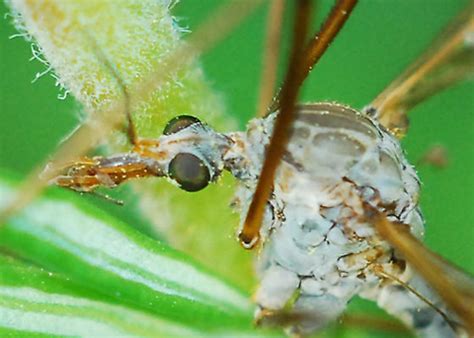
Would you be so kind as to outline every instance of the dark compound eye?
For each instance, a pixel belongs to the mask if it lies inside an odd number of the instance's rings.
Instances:
[[[168,135],[176,133],[185,128],[193,124],[197,123],[201,123],[200,120],[195,117],[187,115],[181,115],[176,117],[175,117],[168,122],[164,129],[163,133],[164,135]]]
[[[170,161],[168,172],[169,176],[177,182],[181,189],[191,192],[199,191],[207,186],[210,180],[210,175],[209,170],[200,158],[190,153],[179,153]]]

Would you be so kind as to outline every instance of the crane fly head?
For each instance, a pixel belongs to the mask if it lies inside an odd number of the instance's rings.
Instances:
[[[161,171],[182,189],[191,192],[199,191],[218,178],[225,166],[224,164],[223,155],[231,146],[232,140],[226,136],[216,132],[207,125],[203,123],[193,116],[181,115],[170,120],[164,129],[163,135],[159,139],[156,149],[149,149],[155,153],[161,154],[162,161],[160,161]]]
[[[249,186],[254,186],[259,176],[266,147],[270,138],[267,132],[271,130],[274,119],[274,114],[265,119],[255,119],[250,122],[246,132],[232,132],[224,134],[216,132],[206,124],[191,116],[184,115],[173,118],[166,126],[162,135],[159,139],[158,149],[153,152],[163,153],[164,162],[161,166],[161,171],[168,177],[175,181],[183,189],[187,191],[197,191],[206,187],[208,183],[216,180],[223,170],[227,170],[238,180]]]

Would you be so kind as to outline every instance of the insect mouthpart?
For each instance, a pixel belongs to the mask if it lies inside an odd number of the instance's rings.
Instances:
[[[232,144],[232,140],[228,137],[218,133],[194,117],[185,115],[173,118],[166,126],[162,136],[157,139],[136,139],[134,146],[130,152],[107,157],[97,156],[91,158],[85,157],[62,168],[61,174],[53,178],[49,183],[81,192],[94,192],[98,187],[114,188],[127,180],[149,177],[167,177],[185,191],[194,192],[204,188],[211,182],[216,180],[224,168],[223,155]]]

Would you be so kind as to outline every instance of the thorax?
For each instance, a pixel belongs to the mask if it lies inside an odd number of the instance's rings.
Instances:
[[[365,221],[361,203],[365,201],[384,207],[393,218],[411,225],[414,233],[421,237],[423,224],[417,205],[419,185],[415,171],[407,162],[397,140],[370,118],[348,107],[330,103],[321,103],[299,106],[297,121],[292,128],[290,141],[278,171],[272,196],[268,203],[261,233],[262,245],[259,267],[260,273],[276,263],[300,276],[314,276],[321,278],[329,273],[344,274],[352,273],[358,274],[374,260],[383,259],[389,250],[388,245],[375,234],[371,225]],[[236,140],[234,148],[230,149],[226,156],[235,160],[234,175],[242,181],[236,199],[242,215],[246,214],[261,168],[266,146],[272,131],[274,114],[251,122],[247,131],[231,136]]]

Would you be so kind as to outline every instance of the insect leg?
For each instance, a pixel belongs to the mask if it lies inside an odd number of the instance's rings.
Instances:
[[[403,281],[396,276],[384,270],[381,265],[375,265],[373,271],[374,269],[375,274],[385,279],[388,279],[404,287],[406,290],[414,295],[421,301],[438,313],[455,332],[456,330],[456,326],[460,325],[458,324],[448,317],[448,315],[438,306],[432,301],[422,294],[417,290],[409,284]]]
[[[471,292],[464,292],[466,285],[457,285],[456,280],[453,280],[451,275],[447,275],[437,260],[437,256],[432,253],[417,239],[410,233],[407,227],[402,224],[389,221],[384,213],[367,203],[364,203],[364,207],[366,216],[376,229],[381,236],[403,255],[406,260],[410,263],[441,297],[444,301],[459,317],[463,322],[470,334],[474,334],[474,310],[472,307],[473,299],[472,295],[474,290],[468,290]]]
[[[313,36],[303,53],[303,64],[301,72],[297,81],[297,85],[300,86],[323,55],[331,42],[342,28],[352,12],[356,5],[358,0],[339,0],[333,8],[319,31]],[[274,98],[270,108],[267,110],[270,112],[276,111],[280,106],[280,101],[282,97],[283,88]]]
[[[257,112],[256,116],[261,117],[266,115],[274,93],[276,82],[280,40],[282,22],[285,4],[285,0],[271,0],[271,6],[267,21],[267,33],[262,62],[262,69],[260,89],[259,97],[257,105]]]
[[[364,328],[368,330],[374,330],[386,332],[391,332],[403,334],[404,337],[409,337],[411,332],[407,328],[406,326],[399,322],[395,320],[383,318],[376,316],[366,314],[358,313],[351,313],[347,314],[343,314],[339,320],[342,325],[349,327]]]
[[[335,7],[326,20],[320,32],[305,51],[303,47],[308,28],[310,4],[306,1],[299,1],[297,10],[295,14],[295,25],[293,35],[293,43],[289,67],[281,92],[277,97],[276,107],[281,107],[275,123],[272,136],[266,152],[265,158],[255,193],[247,214],[242,231],[239,235],[240,241],[245,248],[252,248],[258,241],[258,235],[262,220],[265,206],[272,190],[276,171],[285,150],[289,136],[288,131],[295,118],[295,103],[301,84],[315,63],[324,53],[331,42],[340,30],[357,2],[356,0],[339,0]]]
[[[122,94],[124,108],[123,108],[127,122],[127,126],[126,131],[128,138],[129,142],[133,145],[137,145],[137,135],[135,125],[134,126],[131,110],[131,101],[129,92],[123,78],[120,74],[118,70],[111,62],[107,57],[104,52],[97,43],[95,39],[90,34],[86,34],[86,35],[94,48],[94,52],[96,56],[113,76],[117,83]]]
[[[327,292],[318,295],[312,294],[308,287],[305,286],[305,282],[300,280],[296,273],[288,270],[276,264],[270,266],[264,271],[262,281],[255,295],[255,301],[259,306],[259,310],[256,316],[256,324],[260,325],[269,326],[279,325],[288,327],[292,334],[306,334],[322,328],[339,317],[346,308],[348,299],[340,299]]]
[[[267,149],[265,159],[253,198],[245,220],[243,228],[239,236],[241,242],[244,247],[250,249],[257,243],[265,206],[272,190],[275,173],[286,146],[289,137],[288,128],[294,119],[295,113],[295,104],[299,90],[298,77],[302,60],[301,54],[309,25],[309,15],[311,11],[311,2],[308,0],[298,0],[294,18],[293,42],[288,71],[282,93],[281,109],[275,123],[272,137]]]
[[[357,4],[358,0],[339,0],[333,8],[318,33],[314,35],[310,42],[303,52],[303,57],[304,63],[303,70],[298,79],[298,85],[302,84],[313,68],[324,54],[332,41],[342,28],[351,14]]]
[[[135,102],[139,102],[150,95],[164,80],[168,76],[179,69],[183,65],[193,59],[198,51],[202,53],[211,48],[220,41],[241,21],[251,14],[264,1],[260,0],[246,1],[234,0],[230,5],[226,4],[210,16],[208,20],[195,30],[186,44],[171,53],[163,63],[169,66],[165,69],[156,69],[150,72],[141,83],[129,89],[129,97]],[[98,111],[89,121],[77,128],[52,157],[51,163],[67,163],[84,154],[108,133],[120,124],[121,120],[116,112],[124,107],[122,103],[113,102],[102,111]],[[23,208],[41,192],[48,183],[49,179],[56,177],[58,172],[56,167],[46,171],[42,178],[38,178],[43,171],[47,163],[42,163],[29,174],[18,191],[15,197],[4,209],[0,210],[0,225],[7,218]],[[215,24],[216,20],[220,24],[217,28]]]
[[[462,80],[474,76],[474,43],[471,38],[474,33],[474,5],[471,4],[446,30],[432,45],[427,51],[423,54],[383,91],[374,100],[365,110],[376,117],[380,122],[396,136],[401,137],[406,133],[408,126],[407,112],[421,102],[438,92]]]
[[[376,331],[403,334],[403,337],[412,337],[411,331],[404,325],[396,320],[383,318],[380,316],[376,316],[359,313],[353,313],[349,314],[344,314],[338,319],[338,323],[345,328],[355,328],[370,331]],[[321,318],[317,313],[298,311],[267,311],[261,312],[255,322],[256,326],[286,328],[290,327],[288,330],[297,337],[296,332],[298,330],[295,326],[302,322],[306,321],[310,323],[320,323]]]

